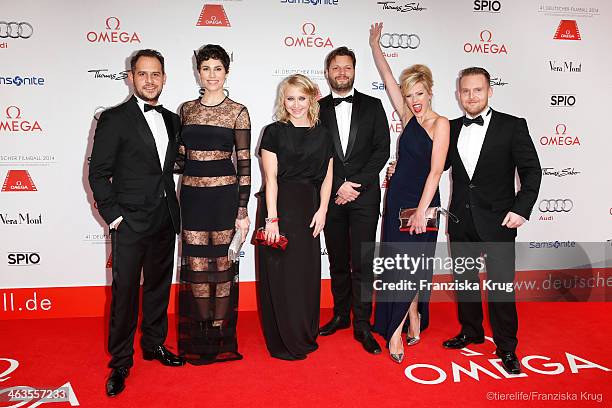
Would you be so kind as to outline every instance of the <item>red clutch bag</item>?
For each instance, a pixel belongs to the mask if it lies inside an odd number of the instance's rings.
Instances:
[[[277,249],[285,250],[288,243],[288,240],[284,234],[280,233],[279,240],[275,243],[268,242],[265,238],[265,227],[261,227],[257,229],[254,239],[256,244],[265,245]]]

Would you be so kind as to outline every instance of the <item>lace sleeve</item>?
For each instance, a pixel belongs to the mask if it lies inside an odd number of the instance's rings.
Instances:
[[[237,218],[245,218],[247,215],[247,207],[250,195],[251,179],[251,165],[250,150],[251,128],[249,115],[245,106],[240,112],[236,120],[234,131],[236,155],[237,161],[237,171],[239,186],[239,208]]]
[[[182,128],[177,135],[177,154],[173,170],[174,174],[183,174],[184,170],[185,160],[186,154],[186,150],[182,136]],[[180,110],[180,116],[181,128],[184,123],[184,114],[183,110],[184,104]]]

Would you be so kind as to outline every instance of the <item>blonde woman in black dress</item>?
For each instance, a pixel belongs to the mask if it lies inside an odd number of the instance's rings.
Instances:
[[[289,241],[285,251],[258,244],[259,290],[263,329],[267,347],[272,357],[287,360],[301,360],[318,347],[316,342],[319,324],[321,265],[320,244],[320,233],[324,228],[331,191],[332,175],[332,142],[327,130],[319,124],[319,110],[316,85],[304,75],[297,74],[284,79],[279,88],[276,107],[276,121],[265,128],[260,147],[265,181],[265,191],[258,215],[259,227],[265,227],[266,239],[275,243],[279,238],[279,234],[283,233]]]

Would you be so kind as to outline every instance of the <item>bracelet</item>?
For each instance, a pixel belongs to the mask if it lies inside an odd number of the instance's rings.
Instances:
[[[265,218],[265,224],[275,223],[279,221],[279,218],[275,217],[271,218]]]

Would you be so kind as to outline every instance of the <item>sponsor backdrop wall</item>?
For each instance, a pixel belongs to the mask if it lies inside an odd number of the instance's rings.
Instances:
[[[526,118],[544,170],[541,192],[531,219],[519,232],[519,240],[546,244],[557,241],[604,241],[612,236],[612,192],[608,178],[611,170],[607,101],[611,91],[609,40],[612,36],[612,21],[608,2],[601,0],[548,1],[512,0],[424,0],[419,2],[352,0],[248,0],[166,2],[157,0],[84,2],[24,0],[3,5],[0,17],[0,179],[0,289],[0,318],[103,314],[110,277],[110,243],[107,229],[97,213],[87,180],[88,164],[97,117],[101,111],[128,98],[127,71],[129,55],[139,48],[154,48],[164,53],[168,79],[160,101],[175,112],[182,102],[196,98],[199,91],[193,51],[206,43],[220,43],[232,56],[231,70],[226,86],[229,97],[248,106],[252,122],[252,147],[254,152],[264,126],[271,122],[277,85],[284,76],[302,72],[317,82],[323,95],[329,93],[323,70],[324,56],[336,46],[347,45],[357,53],[355,86],[360,91],[382,99],[388,116],[394,146],[402,126],[391,106],[372,61],[368,44],[368,32],[371,22],[384,21],[381,45],[396,76],[412,63],[427,63],[434,73],[434,109],[450,118],[462,115],[455,94],[458,70],[475,64],[489,69],[494,92],[491,107]],[[241,259],[242,308],[253,308],[254,250],[247,244]],[[253,161],[253,194],[262,186],[257,160]],[[449,179],[446,173],[440,186],[444,204],[448,202]],[[322,245],[323,277],[328,278],[326,249]],[[249,212],[255,215],[256,200],[251,198]],[[519,270],[531,266],[519,259]]]

